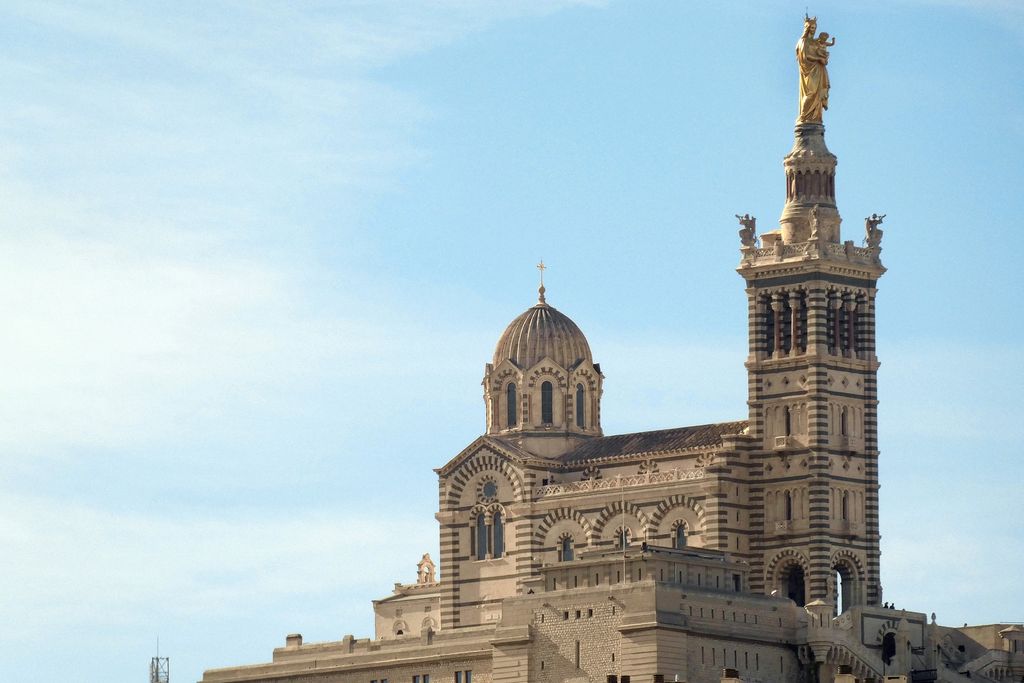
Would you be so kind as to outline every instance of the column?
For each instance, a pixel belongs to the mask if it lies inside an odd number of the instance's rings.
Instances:
[[[800,331],[801,305],[802,293],[798,291],[793,291],[789,293],[789,298],[791,313],[791,340],[790,355],[798,355],[801,348],[799,343],[800,337]]]
[[[774,349],[773,358],[782,358],[784,354],[782,347],[782,315],[784,304],[784,295],[780,292],[772,294],[772,301],[771,305],[774,317]]]
[[[808,290],[805,302],[807,309],[807,319],[805,351],[809,353],[820,354],[826,354],[828,347],[827,314],[828,296],[826,291],[819,288]]]

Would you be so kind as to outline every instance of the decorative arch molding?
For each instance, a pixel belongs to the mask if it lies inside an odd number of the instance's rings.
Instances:
[[[798,565],[803,569],[805,576],[809,576],[810,570],[810,563],[807,557],[801,552],[792,548],[788,548],[780,551],[774,555],[770,561],[766,564],[765,574],[770,584],[775,584],[779,579],[778,574],[779,570],[794,564]]]
[[[511,521],[512,517],[508,512],[504,506],[499,503],[488,503],[490,504],[477,503],[469,510],[468,517],[472,520],[481,515],[485,515],[485,519],[489,525],[494,514],[499,511],[505,522]]]
[[[667,516],[674,510],[681,507],[687,508],[693,511],[696,516],[698,525],[702,531],[704,527],[705,515],[704,508],[693,498],[683,495],[673,495],[659,503],[657,508],[652,514],[650,520],[650,533],[657,534],[662,532],[660,526]]]
[[[527,387],[532,389],[537,386],[546,379],[552,380],[563,391],[567,388],[569,372],[547,357],[534,366],[523,373],[523,378]]]
[[[539,543],[543,543],[549,531],[559,522],[565,520],[575,521],[582,529],[587,545],[591,545],[594,537],[594,528],[586,517],[581,514],[578,510],[567,508],[559,508],[548,513],[536,528],[534,534],[535,539]]]
[[[599,388],[599,379],[600,375],[594,370],[592,365],[585,363],[571,372],[571,383],[584,382],[588,390],[594,391]]]
[[[646,538],[650,525],[650,521],[646,514],[636,505],[628,501],[616,501],[609,504],[603,509],[594,525],[594,534],[597,538],[601,536],[605,526],[613,519],[620,514],[626,514],[631,515],[638,521],[640,528],[637,534],[642,538]]]
[[[523,379],[523,372],[508,360],[504,360],[487,375],[491,383],[491,387],[493,391],[501,391],[509,381],[514,381],[517,383],[521,383]]]
[[[855,580],[864,580],[866,573],[863,563],[858,555],[854,552],[848,549],[839,549],[833,553],[830,559],[830,568],[834,568],[838,565],[844,565],[853,570],[855,575],[851,578]]]
[[[483,472],[492,472],[502,475],[512,487],[514,497],[518,501],[523,500],[523,486],[518,472],[507,459],[493,452],[481,451],[466,459],[447,483],[447,493],[444,504],[448,507],[458,507],[467,484],[473,477]]]
[[[898,631],[899,621],[896,619],[890,619],[885,622],[882,625],[878,630],[876,634],[875,645],[882,646],[884,637],[889,633],[895,633]]]

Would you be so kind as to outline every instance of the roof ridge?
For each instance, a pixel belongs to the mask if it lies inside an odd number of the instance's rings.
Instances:
[[[730,433],[737,433],[750,422],[746,419],[730,421],[604,436],[591,439],[568,452],[558,459],[563,463],[578,463],[586,461],[598,460],[664,453],[716,446],[721,444],[723,436]]]

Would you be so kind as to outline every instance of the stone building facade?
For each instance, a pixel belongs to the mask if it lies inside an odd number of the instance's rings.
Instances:
[[[880,578],[875,303],[877,279],[882,275],[880,216],[867,218],[865,246],[842,240],[835,196],[836,157],[826,148],[823,124],[803,121],[797,124],[793,149],[784,159],[787,193],[779,229],[757,236],[754,218],[741,216],[739,272],[746,286],[748,405],[744,420],[608,436],[601,429],[602,371],[578,325],[547,302],[542,284],[536,304],[514,319],[500,337],[482,378],[487,431],[439,469],[440,578],[426,555],[412,584],[396,584],[393,594],[374,602],[375,637],[309,644],[292,634],[267,664],[209,670],[205,683],[274,681],[332,683],[507,683],[579,681],[842,681],[898,676],[954,682],[1024,680],[1024,627],[1005,624],[956,629],[942,628],[923,614],[884,605]]]

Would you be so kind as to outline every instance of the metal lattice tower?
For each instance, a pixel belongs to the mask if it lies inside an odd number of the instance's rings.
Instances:
[[[169,683],[169,658],[156,656],[151,659],[149,683]]]

